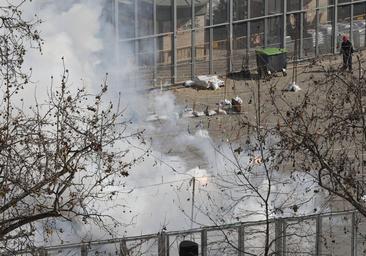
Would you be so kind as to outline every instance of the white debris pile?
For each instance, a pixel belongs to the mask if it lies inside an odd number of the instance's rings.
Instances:
[[[232,105],[232,109],[236,112],[240,113],[241,111],[241,105],[243,104],[243,100],[238,96],[234,97],[236,98],[232,98],[231,103]]]
[[[220,79],[219,79],[217,75],[199,75],[201,76],[197,76],[197,78],[192,81],[193,80],[187,80],[184,84],[185,87],[195,87],[205,89],[211,89],[216,90],[225,85],[224,81]]]
[[[301,90],[301,88],[295,83],[297,82],[292,82],[294,83],[289,84],[287,90],[288,91],[293,92],[297,92]]]

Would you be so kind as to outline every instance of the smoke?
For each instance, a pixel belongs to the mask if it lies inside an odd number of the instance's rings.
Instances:
[[[35,85],[29,89],[29,95],[35,95],[40,100],[46,98],[52,75],[59,83],[63,70],[62,57],[64,57],[66,67],[71,71],[69,81],[72,88],[85,87],[90,91],[98,90],[100,82],[108,71],[110,87],[110,100],[116,101],[120,100],[127,111],[126,116],[134,122],[130,129],[145,129],[147,139],[151,138],[152,155],[132,170],[125,186],[115,187],[122,194],[111,201],[98,203],[95,207],[119,220],[125,225],[114,227],[112,223],[107,223],[114,236],[124,236],[158,232],[163,229],[169,230],[186,229],[191,225],[190,213],[192,205],[192,177],[199,177],[196,186],[194,213],[194,226],[212,224],[211,217],[222,218],[222,215],[213,216],[209,213],[229,206],[227,199],[218,187],[217,177],[225,170],[233,170],[231,165],[216,151],[217,147],[205,130],[199,129],[194,133],[190,128],[191,123],[179,117],[182,107],[176,104],[174,94],[167,92],[159,92],[148,93],[146,85],[133,62],[128,56],[132,55],[131,48],[119,46],[120,60],[115,59],[115,51],[113,27],[102,14],[106,3],[99,0],[77,1],[70,0],[62,1],[56,0],[50,1],[34,0],[25,6],[25,15],[32,19],[35,13],[44,21],[39,29],[44,42],[42,54],[31,50],[28,53],[25,66],[33,69],[32,79]],[[59,244],[61,238],[65,243],[108,238],[112,235],[94,225],[85,225],[74,220],[70,222],[52,221],[43,224],[55,230],[62,231],[50,236],[43,228],[39,230],[39,239],[41,244]],[[225,222],[242,220],[239,213],[250,210],[257,213],[262,209],[257,199],[253,197],[234,206],[232,215],[226,217]],[[154,122],[145,122],[152,113],[159,118]],[[265,179],[257,179],[258,186],[266,187]],[[224,145],[224,154],[229,156],[232,152],[228,146]],[[240,189],[230,195],[239,197]],[[138,154],[140,149],[136,148],[130,149]],[[273,206],[280,201],[273,199]],[[257,215],[251,219],[262,218]]]

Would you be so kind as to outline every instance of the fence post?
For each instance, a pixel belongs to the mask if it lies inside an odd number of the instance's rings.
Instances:
[[[120,255],[123,256],[128,256],[128,249],[127,244],[125,240],[122,240],[120,243]]]
[[[321,241],[322,225],[322,219],[321,215],[318,215],[316,218],[316,256],[320,256],[321,254]]]
[[[201,256],[205,256],[209,255],[207,253],[207,230],[203,229],[201,232]]]
[[[163,231],[158,238],[158,256],[167,256],[167,236]]]
[[[86,244],[83,244],[81,247],[81,256],[88,256],[88,249]]]
[[[244,238],[244,226],[242,225],[241,224],[238,228],[238,256],[243,256],[245,255]]]
[[[351,233],[352,231],[351,238],[351,255],[353,256],[357,256],[357,219],[356,212],[353,212],[352,215],[352,224]]]
[[[283,254],[283,246],[284,240],[283,227],[283,220],[279,219],[278,219],[276,220],[275,221],[275,248],[276,256],[282,256]]]

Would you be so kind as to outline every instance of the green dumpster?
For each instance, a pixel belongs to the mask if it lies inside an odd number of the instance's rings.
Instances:
[[[284,76],[288,73],[286,73],[287,61],[287,50],[282,48],[265,48],[256,50],[257,70],[260,77],[269,75],[279,72],[282,72]]]

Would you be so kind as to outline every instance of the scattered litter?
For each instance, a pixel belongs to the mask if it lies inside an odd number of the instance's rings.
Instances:
[[[217,75],[202,75],[200,76],[196,76],[198,77],[193,80],[188,80],[184,82],[184,86],[187,87],[195,87],[203,89],[211,89],[216,90],[225,85],[224,81],[219,79]]]
[[[301,90],[301,88],[295,83],[297,82],[292,82],[294,83],[289,84],[287,90],[287,91],[296,92]]]
[[[205,113],[207,116],[213,116],[217,114],[217,112],[213,110],[210,110]]]
[[[238,96],[234,97],[236,98],[232,98],[231,104],[232,103],[233,110],[237,112],[241,112],[241,106],[243,102],[241,98]]]
[[[152,114],[146,118],[146,121],[149,122],[159,121],[164,120],[168,120],[168,117],[164,115],[158,116],[160,115],[154,114]]]
[[[196,117],[193,115],[193,111],[185,111],[187,112],[183,112],[181,115],[182,118],[187,118]]]
[[[227,112],[224,110],[220,108],[216,110],[216,113],[219,115],[227,115]]]
[[[192,80],[188,80],[184,82],[184,86],[187,87],[191,87],[196,83]]]
[[[192,113],[194,117],[200,117],[205,115],[204,112],[194,111]]]
[[[222,107],[227,106],[231,107],[232,105],[231,101],[227,99],[225,99],[221,101],[217,104],[220,106],[224,106]]]

